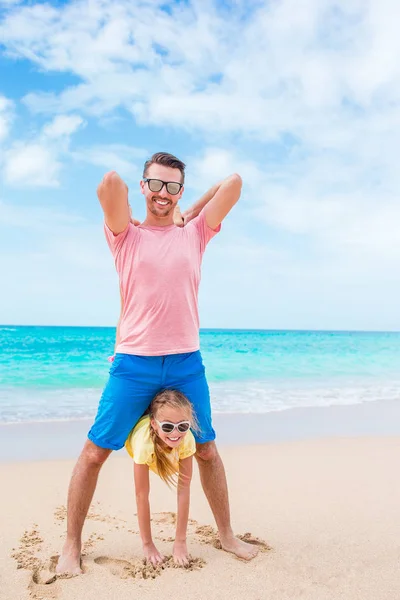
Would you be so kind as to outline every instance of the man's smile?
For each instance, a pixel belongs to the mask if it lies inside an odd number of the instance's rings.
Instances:
[[[171,203],[170,202],[169,200],[165,200],[158,198],[153,198],[153,201],[160,206],[164,207]]]

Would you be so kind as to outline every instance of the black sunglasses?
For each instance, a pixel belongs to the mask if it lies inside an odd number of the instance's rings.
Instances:
[[[183,186],[183,183],[173,182],[165,182],[158,179],[154,179],[144,178],[143,181],[147,183],[150,190],[151,191],[156,193],[161,191],[165,184],[167,192],[171,195],[177,195],[180,191]]]

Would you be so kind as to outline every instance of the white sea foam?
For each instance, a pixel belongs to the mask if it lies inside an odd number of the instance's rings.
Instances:
[[[400,400],[400,381],[382,382],[371,381],[347,382],[340,385],[336,382],[331,385],[299,382],[293,382],[277,385],[270,382],[249,381],[244,384],[225,382],[210,385],[213,407],[216,412],[263,413],[301,407],[319,407],[337,405],[353,405],[371,401]]]
[[[220,413],[251,413],[256,414],[280,411],[301,407],[319,407],[337,405],[353,405],[371,401],[400,400],[400,380],[383,382],[372,380],[339,382],[323,383],[295,381],[279,384],[267,381],[253,380],[255,381],[210,383],[210,388],[213,411]],[[32,390],[11,388],[0,388],[0,423],[31,421],[63,420],[93,418],[96,412],[101,390],[93,388],[77,389],[42,390],[36,389]]]

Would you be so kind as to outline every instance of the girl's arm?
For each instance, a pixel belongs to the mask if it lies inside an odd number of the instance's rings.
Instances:
[[[187,566],[189,563],[189,556],[186,543],[187,527],[189,515],[190,497],[190,486],[192,477],[193,463],[193,456],[180,460],[179,467],[179,478],[177,492],[177,505],[178,503],[176,534],[173,552],[174,561],[181,566]]]
[[[139,527],[145,558],[151,562],[155,566],[159,563],[163,563],[163,558],[155,546],[152,539],[150,517],[150,513],[149,494],[150,490],[149,477],[149,467],[146,465],[134,463],[134,476],[136,495],[137,510]]]

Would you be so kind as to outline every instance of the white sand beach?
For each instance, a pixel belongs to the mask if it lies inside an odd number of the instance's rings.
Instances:
[[[260,547],[259,555],[250,563],[243,562],[217,548],[213,519],[196,474],[193,484],[189,544],[193,562],[191,570],[174,569],[169,561],[159,573],[143,565],[136,517],[131,465],[124,453],[113,455],[104,468],[84,532],[84,575],[70,579],[54,579],[55,557],[61,548],[66,524],[66,493],[73,460],[0,463],[2,487],[1,511],[3,516],[1,532],[0,597],[5,600],[45,599],[76,600],[98,600],[144,598],[204,599],[295,600],[394,600],[400,597],[399,561],[400,557],[400,481],[397,475],[400,452],[400,436],[332,437],[241,446],[227,445],[221,447],[229,482],[234,531],[252,538]],[[175,496],[154,476],[151,496],[154,536],[163,554],[171,555],[174,526]]]

